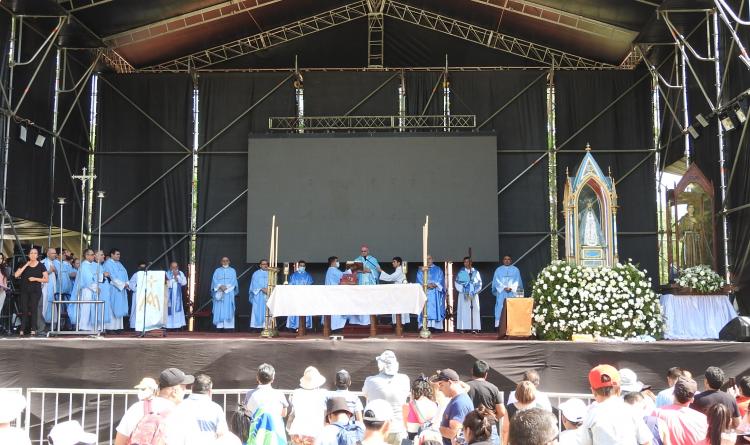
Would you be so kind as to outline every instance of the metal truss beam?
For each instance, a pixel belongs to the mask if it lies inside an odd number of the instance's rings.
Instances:
[[[595,68],[612,67],[612,65],[572,54],[507,35],[422,9],[394,1],[387,1],[383,15],[466,40],[481,45],[545,64],[549,66],[568,68]]]
[[[368,67],[373,68],[384,67],[384,20],[383,11],[386,0],[367,0],[368,14]]]
[[[355,2],[266,31],[225,44],[220,45],[163,63],[144,68],[138,71],[150,72],[157,71],[185,71],[204,68],[229,60],[275,46],[289,41],[365,17],[368,15],[366,0],[360,0]]]
[[[73,12],[86,9],[108,3],[110,3],[114,0],[58,0],[58,4],[69,12]]]
[[[631,42],[637,36],[639,32],[603,22],[526,0],[472,0],[473,2],[543,21],[606,39],[613,39]]]
[[[136,71],[134,67],[114,50],[110,48],[102,49],[102,58],[108,66],[115,70],[115,72],[122,74],[123,73],[133,73]]]
[[[283,117],[269,117],[269,129],[277,131],[296,131],[302,128],[306,131],[365,130],[397,131],[401,129],[442,129],[446,128],[467,129],[476,128],[476,115],[453,115],[447,116],[439,115],[401,116],[396,115],[391,116],[327,116]]]
[[[174,32],[180,31],[239,14],[244,13],[276,3],[282,0],[231,0],[174,17],[145,25],[140,27],[104,37],[103,41],[112,47],[119,47],[147,40]]]

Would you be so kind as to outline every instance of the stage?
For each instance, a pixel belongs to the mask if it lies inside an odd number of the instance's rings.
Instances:
[[[412,331],[399,338],[390,335],[374,338],[331,340],[314,335],[302,339],[285,332],[279,338],[263,339],[254,333],[168,333],[166,338],[134,338],[132,333],[96,338],[5,338],[0,341],[0,377],[4,387],[37,388],[130,389],[144,376],[156,377],[163,368],[178,367],[189,373],[208,373],[218,389],[237,389],[254,387],[256,366],[264,362],[272,363],[277,370],[275,386],[284,389],[296,388],[305,366],[316,365],[330,382],[335,372],[343,368],[350,371],[353,382],[352,389],[359,390],[365,378],[377,372],[375,357],[385,349],[393,349],[401,362],[401,371],[412,378],[422,372],[428,375],[441,368],[452,367],[468,380],[473,362],[478,358],[487,361],[492,369],[489,379],[505,391],[513,389],[525,369],[535,369],[540,372],[543,391],[585,393],[589,391],[585,375],[592,366],[603,362],[633,369],[641,381],[658,389],[665,386],[665,371],[672,366],[686,367],[701,381],[700,376],[709,365],[721,366],[730,377],[750,373],[750,343],[661,341],[648,343],[625,342],[603,343],[522,341],[498,341],[493,334],[436,334],[430,339],[420,339]]]

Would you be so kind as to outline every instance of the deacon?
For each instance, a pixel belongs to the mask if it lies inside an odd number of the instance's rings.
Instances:
[[[369,255],[369,249],[367,245],[362,245],[360,251],[360,255],[353,261],[362,263],[363,269],[358,272],[358,285],[377,285],[379,275],[378,270],[379,264],[376,257]],[[352,315],[348,317],[351,324],[364,325],[370,325],[370,315]]]
[[[136,325],[137,296],[137,288],[140,282],[145,286],[145,273],[147,266],[146,261],[140,261],[138,264],[138,271],[132,275],[129,281],[129,286],[128,286],[132,293],[131,298],[132,296],[129,320],[129,325],[131,329],[135,329]]]
[[[394,268],[394,272],[392,274],[388,274],[379,267],[377,269],[380,274],[379,279],[382,281],[401,284],[407,283],[406,277],[404,274],[402,264],[403,263],[402,258],[397,256],[392,259],[392,264]],[[410,321],[410,314],[402,314],[402,324],[408,324]],[[392,314],[392,324],[396,324],[396,315]]]
[[[89,301],[98,300],[99,287],[98,284],[94,250],[87,248],[84,252],[84,258],[81,262],[78,270],[71,297],[71,301]],[[90,304],[82,304],[78,305],[73,305],[67,310],[72,323],[77,324],[78,330],[91,331],[95,329],[97,315],[94,305]]]
[[[186,326],[186,320],[183,305],[183,288],[187,285],[187,281],[183,272],[179,270],[179,263],[172,261],[169,270],[165,272],[167,285],[167,310],[166,329],[178,329]]]
[[[37,313],[43,315],[37,318],[38,323],[37,330],[42,331],[46,329],[46,323],[52,323],[52,301],[55,300],[55,295],[61,293],[58,287],[58,280],[61,275],[62,267],[61,263],[57,258],[57,253],[55,248],[51,247],[47,249],[46,258],[42,261],[48,273],[48,282],[42,286],[42,297],[40,300],[41,309]]]
[[[481,329],[479,297],[478,295],[482,287],[482,282],[480,274],[473,266],[472,259],[468,256],[464,258],[464,266],[458,274],[455,283],[456,288],[459,293],[457,305],[457,330],[462,331],[471,330],[474,334]]]
[[[269,261],[263,258],[259,263],[260,269],[254,272],[252,276],[249,291],[249,301],[252,306],[250,320],[250,329],[263,329],[265,326],[266,308],[266,304],[268,297],[268,275]]]
[[[306,262],[303,260],[299,260],[297,264],[296,270],[289,278],[289,285],[312,285],[314,281],[311,275],[306,270]],[[286,328],[293,330],[297,330],[299,326],[299,316],[288,316],[286,323]],[[312,329],[312,316],[306,316],[306,329]]]
[[[129,284],[128,273],[121,261],[121,252],[115,248],[110,250],[110,257],[105,261],[103,266],[105,273],[109,274],[110,285],[110,293],[111,306],[110,321],[105,327],[109,330],[123,330],[123,319],[128,313],[128,296]]]
[[[503,265],[498,267],[494,274],[492,288],[492,293],[496,296],[495,313],[495,327],[498,327],[502,311],[506,298],[515,296],[516,291],[523,286],[520,272],[518,268],[512,265],[512,259],[509,255],[503,256]]]
[[[60,275],[61,291],[64,299],[69,299],[75,277],[75,271],[72,264],[73,257],[70,251],[63,248],[63,252]]]
[[[222,257],[221,262],[221,266],[215,270],[212,279],[211,287],[213,302],[213,324],[218,329],[234,329],[235,321],[235,297],[238,292],[238,284],[236,270],[230,266],[230,261],[228,257]]]
[[[333,256],[328,258],[328,268],[325,279],[325,285],[339,285],[339,284],[344,273],[339,268],[340,266],[338,257]],[[331,329],[336,330],[344,328],[347,320],[347,316],[335,315],[331,315]]]
[[[445,317],[445,293],[443,285],[444,281],[444,273],[438,266],[434,265],[432,256],[428,255],[427,258],[428,269],[427,280],[427,327],[435,329],[443,330],[443,321]],[[423,272],[423,268],[420,266],[417,271],[417,283],[424,285]],[[418,314],[419,326],[421,327],[423,322],[422,317],[422,313]]]

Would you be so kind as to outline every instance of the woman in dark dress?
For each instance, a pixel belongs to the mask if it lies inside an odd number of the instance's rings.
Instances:
[[[33,329],[37,324],[39,298],[43,295],[41,285],[48,282],[48,274],[44,265],[38,261],[38,249],[32,248],[29,252],[29,260],[13,274],[20,280],[21,291],[19,300],[22,317],[22,323],[19,333],[22,337],[28,328]],[[35,331],[31,330],[29,334],[36,335]]]

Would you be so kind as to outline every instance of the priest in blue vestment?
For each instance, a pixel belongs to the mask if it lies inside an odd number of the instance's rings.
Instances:
[[[73,282],[75,278],[75,275],[71,276],[71,274],[75,274],[76,272],[71,263],[71,259],[68,255],[68,251],[64,249],[65,255],[61,264],[61,269],[59,274],[60,288],[64,299],[69,299],[72,290]]]
[[[428,264],[427,285],[427,328],[444,329],[443,322],[445,316],[445,304],[444,273],[438,266],[434,265],[432,257],[428,255],[427,260]],[[419,266],[416,280],[420,285],[424,285],[423,274],[423,267]],[[422,327],[422,311],[418,316],[419,327]]]
[[[211,288],[213,303],[213,324],[218,329],[234,329],[235,325],[235,297],[238,292],[238,284],[236,270],[230,266],[230,261],[228,257],[222,257],[220,267],[216,269],[212,277]]]
[[[464,257],[464,266],[459,272],[455,281],[456,290],[459,292],[457,301],[456,314],[456,328],[461,331],[471,331],[476,333],[481,330],[479,295],[482,288],[482,280],[479,271],[474,268],[471,257]]]
[[[339,285],[339,284],[344,273],[339,268],[339,261],[337,257],[333,256],[328,258],[328,268],[325,279],[325,285]],[[344,328],[348,317],[340,315],[331,315],[331,329],[336,330]]]
[[[71,296],[71,301],[90,301],[98,299],[99,283],[97,277],[97,269],[98,265],[95,261],[95,255],[92,249],[86,249],[84,253],[84,259],[80,264],[76,277]],[[96,323],[96,311],[93,304],[83,304],[79,305],[71,305],[68,309],[68,313],[72,323],[77,324],[78,330],[87,331],[94,331]]]
[[[59,282],[59,278],[61,274],[62,267],[61,263],[57,258],[57,251],[53,248],[48,248],[45,259],[41,261],[44,265],[48,273],[48,282],[42,285],[42,297],[40,303],[42,306],[42,317],[39,317],[40,326],[37,326],[37,330],[44,330],[44,326],[40,328],[43,319],[44,323],[51,323],[52,319],[52,301],[55,300],[55,295],[60,293]]]
[[[186,321],[183,303],[183,289],[187,284],[187,280],[185,274],[180,270],[178,262],[171,262],[169,270],[165,272],[167,285],[167,306],[166,329],[178,329],[186,326]]]
[[[358,272],[358,285],[377,285],[379,276],[378,268],[380,267],[377,258],[370,255],[368,246],[362,244],[360,251],[360,255],[353,262],[363,263],[363,270]],[[364,325],[370,325],[370,315],[352,315],[347,318],[351,324]]]
[[[314,281],[311,275],[306,270],[306,262],[302,260],[298,261],[296,270],[289,278],[289,285],[312,285]],[[299,326],[299,316],[288,316],[286,323],[286,328],[296,330]],[[312,329],[312,316],[306,316],[306,329]]]
[[[522,279],[519,269],[512,265],[512,258],[506,254],[503,259],[503,265],[498,267],[494,274],[492,288],[492,293],[496,296],[495,311],[495,328],[499,325],[501,315],[505,300],[509,297],[514,297],[519,289],[523,289]]]
[[[121,262],[121,252],[117,249],[111,249],[109,258],[105,261],[103,266],[104,270],[108,275],[110,286],[110,296],[111,306],[110,321],[105,327],[109,330],[123,330],[123,319],[128,313],[128,300],[129,280],[128,272]]]
[[[104,318],[104,328],[108,330],[116,330],[117,328],[112,324],[113,320],[112,299],[112,286],[109,279],[109,275],[104,268],[105,256],[103,250],[97,250],[95,253],[95,258],[94,267],[98,285],[98,299],[104,302],[103,316]]]
[[[265,325],[266,310],[268,297],[268,273],[269,263],[267,259],[262,259],[259,264],[260,269],[253,273],[249,289],[249,301],[252,306],[250,320],[250,328],[255,329],[263,329]]]

